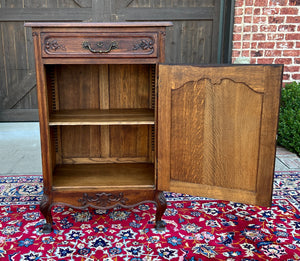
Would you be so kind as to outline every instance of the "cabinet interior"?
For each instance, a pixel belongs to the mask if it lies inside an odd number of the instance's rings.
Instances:
[[[154,161],[155,155],[155,122],[156,64],[104,64],[98,65],[88,64],[78,65],[60,64],[58,65],[46,65],[49,123],[52,151],[51,157],[53,177],[53,189],[64,189],[77,187],[92,188],[132,188],[137,187],[141,189],[149,188],[153,189],[155,185]]]

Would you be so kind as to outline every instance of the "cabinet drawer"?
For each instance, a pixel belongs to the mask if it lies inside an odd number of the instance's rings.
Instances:
[[[153,58],[157,57],[157,33],[119,33],[113,32],[115,33],[41,33],[42,47],[42,55],[44,58],[59,57],[84,57],[95,58],[100,57],[121,58],[138,57]]]

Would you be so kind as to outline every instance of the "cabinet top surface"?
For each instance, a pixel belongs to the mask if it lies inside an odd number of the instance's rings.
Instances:
[[[66,28],[73,27],[92,27],[90,28],[96,27],[100,28],[107,27],[162,27],[173,26],[173,22],[111,22],[107,23],[89,22],[91,23],[85,22],[74,22],[70,23],[62,22],[29,22],[24,24],[24,26],[29,27],[68,27]]]

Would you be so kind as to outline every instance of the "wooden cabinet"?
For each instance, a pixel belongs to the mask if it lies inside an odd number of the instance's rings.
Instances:
[[[29,23],[25,26],[32,26],[35,49],[44,185],[44,195],[40,208],[47,221],[43,231],[51,231],[51,207],[58,202],[80,208],[91,207],[108,208],[119,205],[127,208],[143,202],[153,202],[157,204],[156,223],[157,230],[165,227],[161,219],[166,207],[166,202],[162,191],[166,190],[266,206],[271,204],[276,135],[282,67],[273,65],[241,66],[197,66],[161,65],[164,61],[164,48],[165,30],[171,23]]]

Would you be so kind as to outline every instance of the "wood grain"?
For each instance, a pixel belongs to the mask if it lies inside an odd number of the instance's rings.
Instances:
[[[246,203],[268,206],[271,202],[275,154],[276,132],[280,95],[282,66],[219,66],[211,67],[175,66],[161,65],[159,69],[160,77],[159,87],[158,122],[158,189],[167,190],[214,198],[219,198]],[[198,100],[193,96],[197,93]]]
[[[205,98],[206,92],[203,83],[193,82],[191,81],[182,86],[177,89],[173,89],[171,95],[171,106],[172,110],[171,115],[171,127],[172,125],[171,134],[171,179],[197,183],[203,181],[203,177],[199,176],[199,170],[203,168],[204,137],[204,124],[205,102]]]

